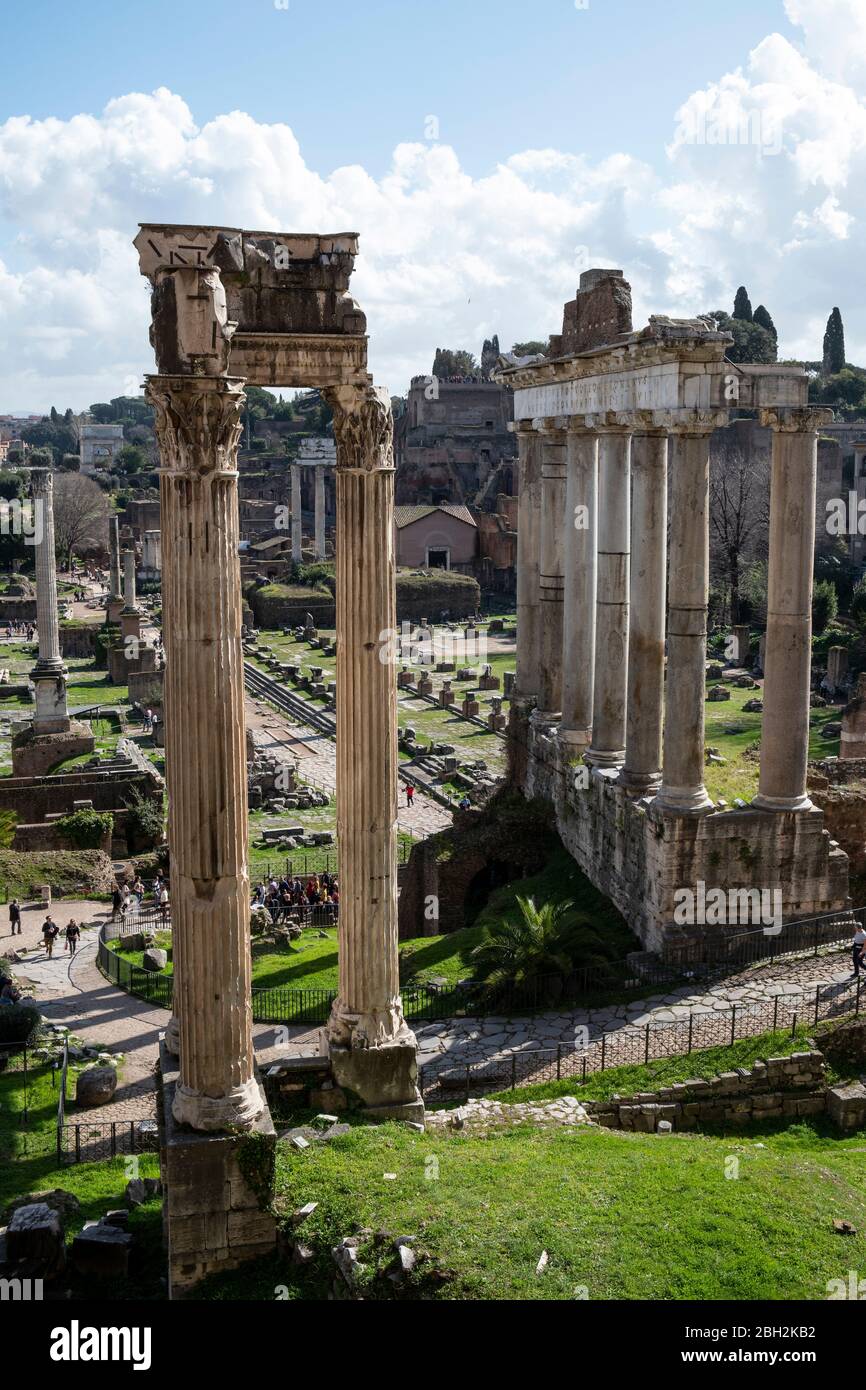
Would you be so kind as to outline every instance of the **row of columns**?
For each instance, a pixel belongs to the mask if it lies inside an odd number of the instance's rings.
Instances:
[[[521,473],[518,542],[518,621],[517,698],[535,703],[534,723],[557,726],[560,738],[602,777],[614,779],[635,795],[657,797],[659,804],[674,812],[701,812],[713,806],[703,782],[707,609],[709,589],[709,461],[711,431],[727,422],[727,412],[674,411],[541,419],[518,425]],[[760,785],[754,805],[769,810],[807,809],[806,779],[810,682],[812,562],[814,544],[817,432],[830,413],[798,407],[762,411],[762,420],[773,432],[768,609]]]
[[[302,511],[301,464],[291,464],[291,527],[292,561],[297,564],[302,563]],[[326,513],[324,465],[312,465],[315,473],[314,488],[314,539],[316,560],[326,559],[325,542],[325,529]]]

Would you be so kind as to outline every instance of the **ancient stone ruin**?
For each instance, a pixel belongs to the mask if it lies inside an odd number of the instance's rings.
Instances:
[[[147,378],[146,395],[155,408],[161,459],[161,510],[168,788],[174,948],[174,1012],[163,1055],[166,1106],[163,1168],[168,1180],[167,1219],[172,1290],[180,1293],[209,1271],[239,1263],[274,1244],[274,1221],[262,1210],[238,1174],[238,1132],[258,1130],[266,1143],[273,1130],[255,1068],[251,1027],[246,771],[236,458],[245,385],[321,388],[334,413],[337,460],[337,790],[341,893],[338,994],[326,1033],[327,1057],[334,1081],[355,1095],[372,1116],[416,1117],[423,1109],[417,1089],[416,1042],[401,1013],[397,952],[397,695],[391,667],[379,659],[380,633],[396,629],[393,539],[393,430],[389,396],[366,373],[366,322],[347,290],[358,246],[356,235],[306,236],[212,227],[143,225],[136,239],[142,273],[150,279],[157,374]]]
[[[801,366],[734,364],[724,356],[731,340],[708,320],[651,317],[648,327],[632,330],[630,290],[620,270],[586,271],[547,357],[501,358],[496,378],[513,388],[520,466],[517,674],[510,734],[512,776],[525,792],[554,802],[562,839],[591,880],[611,897],[649,949],[725,928],[684,927],[674,919],[674,894],[683,886],[759,887],[781,891],[785,920],[848,907],[848,858],[831,840],[806,788],[810,701],[811,607],[818,432],[831,412],[809,408],[806,373]],[[753,409],[772,432],[772,488],[763,725],[759,793],[746,809],[724,811],[714,806],[704,787],[704,720],[709,559],[708,510],[710,436],[735,406]]]

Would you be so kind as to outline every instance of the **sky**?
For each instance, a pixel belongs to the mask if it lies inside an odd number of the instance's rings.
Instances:
[[[839,304],[846,327],[849,360],[866,363],[866,308],[862,293],[866,191],[866,0],[514,0],[328,0],[211,0],[202,12],[159,0],[142,7],[127,0],[33,0],[3,9],[4,80],[0,94],[0,412],[75,408],[137,389],[150,369],[148,292],[131,245],[139,220],[220,223],[281,231],[358,231],[362,246],[351,288],[368,316],[371,370],[393,393],[404,392],[412,374],[429,370],[437,345],[480,351],[482,339],[498,332],[502,347],[557,331],[583,268],[618,265],[632,284],[637,327],[653,312],[685,316],[731,305],[739,283],[774,315],[783,356],[818,358],[828,313]]]

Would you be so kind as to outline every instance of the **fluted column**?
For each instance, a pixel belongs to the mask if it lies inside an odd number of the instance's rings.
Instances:
[[[562,701],[561,738],[577,748],[586,748],[591,740],[593,707],[597,587],[598,477],[598,434],[575,423],[567,431],[567,474],[564,524],[565,536]]]
[[[584,760],[599,769],[619,769],[624,762],[626,731],[626,691],[628,658],[630,515],[630,426],[599,424],[598,489],[598,559],[596,617],[595,674],[592,739]]]
[[[657,800],[665,809],[680,812],[700,812],[713,808],[704,784],[704,739],[705,719],[707,610],[709,587],[709,455],[711,430],[727,417],[711,416],[708,420],[672,421],[669,443],[670,542],[664,738],[662,783]]]
[[[541,532],[541,439],[528,422],[520,422],[517,427],[519,484],[518,499],[517,571],[516,580],[517,626],[515,698],[527,702],[538,700],[540,688],[539,556]]]
[[[174,1118],[202,1131],[251,1126],[264,1107],[253,1070],[247,846],[247,799],[236,454],[244,402],[243,382],[223,377],[159,376],[147,378],[147,399],[154,405],[161,458],[160,482],[164,637],[166,660],[164,684],[176,1028],[179,1036],[180,1073],[173,1106]]]
[[[812,803],[807,792],[811,658],[811,618],[815,524],[818,429],[833,418],[830,411],[793,408],[761,411],[761,424],[772,429],[772,454],[767,619],[759,791],[752,804],[759,808],[781,812],[811,809]]]
[[[333,410],[337,457],[336,595],[337,689],[337,829],[340,863],[339,984],[327,1030],[334,1078],[361,1097],[367,1107],[380,1113],[419,1109],[415,1037],[403,1018],[399,978],[397,901],[397,810],[398,770],[396,673],[389,656],[397,630],[395,581],[393,421],[388,393],[371,385],[334,387],[324,393]]]
[[[539,421],[541,435],[541,511],[539,566],[539,685],[538,706],[532,717],[542,723],[558,723],[561,717],[562,695],[566,465],[566,434],[555,419]]]
[[[634,794],[653,794],[661,784],[665,635],[667,523],[667,432],[640,427],[631,440],[631,540],[626,740],[625,762],[618,781]]]
[[[302,560],[302,518],[301,477],[300,466],[292,463],[291,470],[291,521],[292,559],[295,564],[300,564]]]
[[[35,552],[38,659],[30,675],[35,687],[36,701],[33,727],[36,734],[66,731],[69,727],[66,685],[67,670],[61,657],[57,592],[53,503],[53,475],[48,469],[34,469],[31,473],[35,531]]]
[[[318,560],[325,560],[325,486],[324,469],[322,465],[317,465],[315,469],[315,553]]]
[[[135,548],[129,548],[123,552],[124,588],[123,586],[124,612],[137,612],[136,599]]]

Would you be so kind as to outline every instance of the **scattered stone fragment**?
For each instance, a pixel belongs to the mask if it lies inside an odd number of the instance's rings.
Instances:
[[[545,1249],[541,1254],[536,1266],[536,1274],[541,1274],[547,1267],[549,1263],[549,1257],[548,1253]]]
[[[842,1235],[857,1235],[857,1229],[852,1223],[846,1220],[835,1219],[833,1225],[836,1233]]]
[[[309,1202],[292,1213],[291,1220],[293,1226],[299,1226],[309,1218],[318,1207],[318,1202]]]

